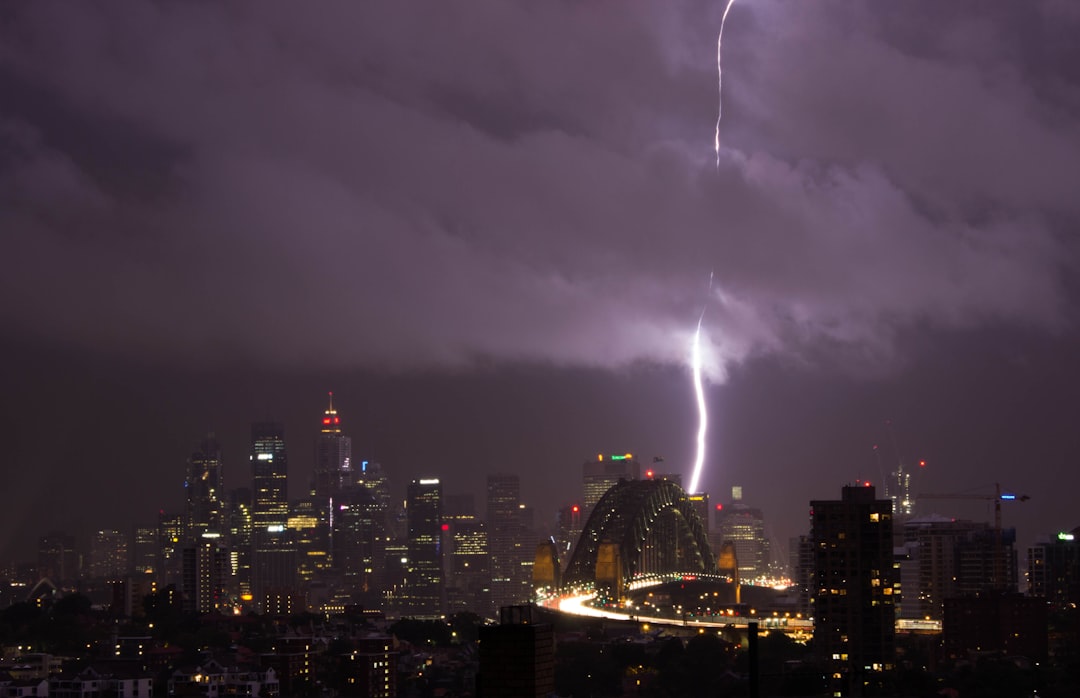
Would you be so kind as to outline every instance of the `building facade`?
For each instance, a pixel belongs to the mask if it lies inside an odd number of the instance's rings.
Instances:
[[[811,502],[812,540],[814,551],[813,606],[815,646],[832,668],[835,680],[834,689],[846,695],[861,695],[866,684],[880,682],[882,671],[891,669],[895,661],[895,583],[893,571],[892,504],[891,499],[876,499],[874,487],[844,486],[840,500],[816,500]]]

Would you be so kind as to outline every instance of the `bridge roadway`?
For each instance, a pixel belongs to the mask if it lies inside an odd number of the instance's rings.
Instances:
[[[788,634],[805,639],[813,630],[813,622],[805,619],[779,618],[772,616],[751,617],[747,616],[718,616],[715,620],[689,616],[682,618],[644,615],[636,611],[632,612],[601,608],[590,605],[596,598],[596,591],[589,589],[566,590],[563,594],[542,597],[537,601],[538,605],[557,610],[567,614],[615,620],[628,620],[651,625],[708,628],[733,628],[745,630],[750,622],[757,622],[762,630],[780,630]],[[628,591],[637,591],[676,581],[730,581],[729,578],[713,575],[696,574],[692,575],[667,574],[643,576],[632,581],[628,586]]]
[[[814,623],[809,619],[769,616],[721,616],[714,620],[695,617],[678,618],[643,615],[641,613],[600,608],[590,605],[596,598],[596,590],[577,589],[538,598],[538,605],[572,615],[618,620],[629,620],[661,626],[669,626],[707,628],[733,628],[745,630],[751,621],[758,623],[760,629],[766,631],[779,630],[797,639],[807,639],[813,633]],[[896,632],[910,632],[930,634],[941,633],[941,621],[897,619]],[[634,591],[654,587],[687,577],[677,574],[653,575],[636,579],[629,585],[629,590]],[[693,579],[709,579],[717,581],[724,579],[713,575],[694,575]]]

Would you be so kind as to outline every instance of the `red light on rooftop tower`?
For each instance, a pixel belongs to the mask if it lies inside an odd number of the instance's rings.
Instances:
[[[577,505],[573,505],[572,508],[572,512],[575,513],[579,513],[580,509],[581,508]]]
[[[646,478],[651,479],[654,477],[654,470],[650,469],[646,471]]]
[[[919,463],[919,467],[925,467],[926,465],[926,461],[924,460],[920,460]]]
[[[864,482],[864,486],[866,487],[870,487],[871,486],[871,482],[868,480]]]
[[[716,511],[720,511],[723,509],[723,505],[721,503],[717,503],[715,507]]]

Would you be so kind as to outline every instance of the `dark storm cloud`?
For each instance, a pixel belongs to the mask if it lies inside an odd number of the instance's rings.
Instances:
[[[483,4],[415,7],[330,5],[300,15],[297,6],[148,3],[126,6],[25,4],[0,27],[0,77],[17,99],[0,102],[0,220],[6,241],[3,316],[18,329],[111,351],[345,366],[454,365],[481,357],[612,367],[639,361],[682,361],[713,270],[716,282],[707,319],[715,369],[758,350],[798,352],[820,340],[854,348],[874,362],[890,356],[894,333],[915,327],[964,328],[1005,322],[1052,328],[1064,321],[1062,279],[1075,261],[1062,229],[1076,223],[1080,155],[1073,36],[1080,19],[1066,2],[1027,3],[1019,20],[1012,3],[878,5],[749,1],[735,5],[725,35],[724,149],[717,169],[712,150],[719,4]]]

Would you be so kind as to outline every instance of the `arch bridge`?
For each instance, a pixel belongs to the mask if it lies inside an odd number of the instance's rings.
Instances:
[[[578,541],[562,579],[563,589],[594,585],[607,588],[611,595],[620,598],[626,584],[638,576],[647,574],[688,573],[711,573],[717,568],[709,545],[704,522],[685,491],[671,480],[622,480],[608,490],[595,506]]]

